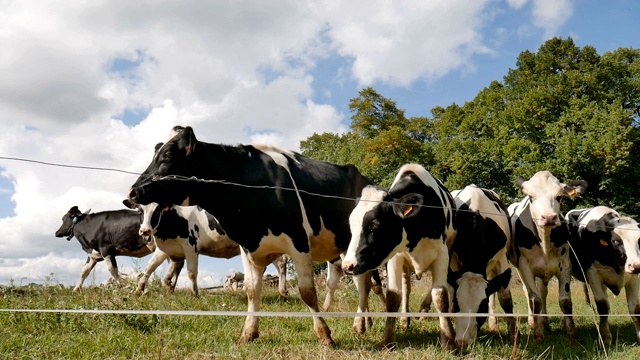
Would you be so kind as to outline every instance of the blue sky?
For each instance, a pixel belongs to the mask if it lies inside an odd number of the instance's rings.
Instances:
[[[163,140],[173,125],[192,125],[201,141],[230,143],[268,143],[295,150],[300,142],[315,132],[344,132],[350,125],[348,103],[363,87],[372,86],[382,95],[395,101],[410,116],[429,116],[431,108],[468,101],[493,80],[501,80],[516,63],[519,52],[534,51],[552,36],[572,37],[578,46],[593,45],[600,54],[621,47],[640,48],[639,30],[640,2],[629,0],[597,1],[593,0],[363,1],[318,1],[274,0],[266,4],[231,0],[206,3],[193,0],[161,0],[153,4],[99,1],[90,4],[72,0],[55,4],[26,0],[5,2],[0,10],[0,79],[0,155],[75,165],[117,168],[141,172],[149,162],[154,143]],[[136,176],[92,170],[67,169],[0,159],[0,283],[12,280],[40,281],[53,272],[65,285],[75,282],[85,258],[77,243],[52,237],[63,214],[72,206],[99,211],[121,208],[120,202]],[[239,259],[227,260],[200,260],[200,273],[204,285],[242,267]],[[143,267],[146,261],[121,260],[125,273]],[[98,264],[94,282],[106,280],[106,270]]]

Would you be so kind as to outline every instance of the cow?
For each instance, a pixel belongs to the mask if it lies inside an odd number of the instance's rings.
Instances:
[[[66,237],[70,241],[74,236],[78,240],[83,249],[88,255],[86,262],[81,272],[80,279],[74,288],[74,292],[81,288],[86,278],[98,262],[105,260],[111,276],[110,281],[120,284],[120,279],[117,267],[116,256],[144,257],[154,251],[155,246],[148,244],[146,239],[138,234],[141,221],[141,216],[135,211],[125,209],[99,212],[97,213],[81,212],[77,206],[73,206],[62,218],[62,226],[54,233],[56,237]],[[165,282],[169,282],[177,278],[183,263],[172,261]]]
[[[572,315],[572,305],[570,288],[571,274],[571,264],[569,252],[569,231],[565,220],[560,211],[560,204],[563,197],[571,197],[584,193],[588,183],[582,180],[573,181],[568,184],[562,183],[548,171],[538,171],[528,181],[519,176],[517,183],[520,190],[527,196],[519,202],[512,204],[508,207],[514,233],[513,241],[509,254],[509,259],[516,268],[527,296],[530,316],[529,323],[534,332],[534,340],[541,341],[544,335],[544,327],[548,325],[548,318],[537,315],[546,313],[547,284],[553,276],[557,276],[559,288],[559,304],[564,316],[562,321],[571,341],[578,339]]]
[[[449,259],[449,250],[454,240],[456,232],[455,216],[456,212],[455,203],[448,190],[423,167],[417,164],[405,164],[400,169],[389,190],[374,186],[368,186],[362,189],[362,196],[349,218],[352,236],[347,253],[342,263],[343,270],[349,274],[360,274],[373,269],[387,262],[387,312],[394,312],[398,310],[402,284],[403,268],[407,263],[419,277],[425,271],[431,270],[433,286],[431,292],[434,304],[438,312],[449,313],[449,299],[447,285],[447,278]],[[453,326],[449,317],[440,317],[440,345],[446,349],[455,349]],[[395,317],[388,317],[383,338],[383,346],[391,349],[395,347]]]
[[[501,306],[507,314],[513,314],[513,305],[509,284],[511,277],[511,270],[507,258],[507,253],[511,243],[512,230],[507,208],[495,192],[470,185],[459,191],[452,192],[457,209],[456,215],[457,233],[450,254],[449,270],[447,280],[454,290],[453,301],[453,311],[464,313],[493,313],[493,300],[489,297],[497,292]],[[479,329],[486,320],[484,316],[454,317],[457,347],[463,347],[475,340]],[[507,317],[509,335],[514,339],[517,335],[516,320],[512,317]],[[494,317],[489,324],[492,330],[497,331],[497,325]]]
[[[621,216],[618,212],[611,208],[603,206],[569,211],[565,216],[568,223],[571,235],[569,242],[572,248],[571,257],[572,273],[575,278],[588,284],[593,294],[597,310],[600,315],[600,324],[599,328],[603,341],[607,344],[611,344],[612,338],[608,323],[609,305],[607,297],[607,287],[616,297],[624,286],[627,301],[628,309],[634,323],[637,340],[640,344],[640,306],[638,302],[638,293],[640,285],[640,252],[639,248],[640,230],[637,222],[629,217]]]
[[[230,259],[240,254],[240,248],[238,244],[230,239],[220,225],[216,218],[198,206],[180,206],[172,205],[160,206],[157,202],[148,204],[136,206],[142,215],[142,221],[139,228],[139,235],[148,237],[153,236],[156,246],[156,252],[161,254],[152,258],[138,282],[136,293],[142,293],[149,277],[164,260],[169,258],[175,261],[186,260],[187,264],[188,276],[191,281],[191,291],[194,295],[198,295],[197,277],[198,269],[198,255],[204,255],[212,257]],[[287,298],[286,283],[286,258],[278,257],[273,263],[279,271],[279,291],[283,297]],[[127,200],[122,202],[127,206],[131,206]]]
[[[348,219],[362,188],[372,183],[352,165],[338,165],[313,159],[268,145],[239,145],[235,146],[198,141],[191,127],[179,128],[171,139],[159,147],[149,165],[131,187],[128,197],[132,203],[145,204],[153,202],[181,205],[198,205],[216,217],[230,238],[241,246],[249,313],[259,311],[262,283],[261,279],[264,268],[283,253],[290,256],[298,272],[300,296],[314,314],[319,311],[318,300],[313,277],[312,261],[335,261],[347,248],[351,237]],[[251,315],[246,318],[240,341],[242,343],[252,341],[259,336],[258,317]],[[314,316],[314,329],[320,342],[326,345],[334,344],[330,331],[323,318]],[[366,278],[360,277],[356,281],[363,282],[358,291],[364,291]]]

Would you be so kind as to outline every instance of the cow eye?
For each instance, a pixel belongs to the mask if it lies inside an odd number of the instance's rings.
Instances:
[[[560,202],[562,198],[562,196],[556,196],[555,200],[556,202]]]

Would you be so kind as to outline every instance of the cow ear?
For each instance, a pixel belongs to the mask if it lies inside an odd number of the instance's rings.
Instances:
[[[128,199],[124,199],[122,202],[125,207],[130,209],[134,209],[135,207],[135,205]]]
[[[197,142],[198,141],[191,127],[187,127],[180,133],[185,141],[185,147],[186,156],[188,156],[194,152]]]
[[[398,199],[395,199],[392,204],[393,210],[396,215],[401,218],[409,218],[414,216],[421,210],[424,199],[422,195],[415,193],[411,193],[405,195]]]
[[[509,285],[511,278],[511,268],[509,268],[503,272],[503,273],[488,281],[488,284],[486,290],[486,295],[488,296],[496,292],[502,288],[506,289]]]
[[[588,184],[586,181],[582,180],[574,180],[576,181],[572,181],[568,184],[563,184],[564,193],[568,196],[570,197],[574,197],[574,196],[583,194],[586,190]]]
[[[84,216],[86,216],[90,214],[91,210],[90,208],[85,212],[81,214]]]
[[[162,142],[160,142],[156,144],[154,148],[154,153],[155,153],[165,144]]]
[[[70,208],[69,212],[72,213],[78,213],[80,212],[78,207],[76,206],[74,206]]]
[[[523,177],[519,176],[517,179],[517,184],[519,189],[522,189],[523,185],[524,181],[525,183],[526,181]]]

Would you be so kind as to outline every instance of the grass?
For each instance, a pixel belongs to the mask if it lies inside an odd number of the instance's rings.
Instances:
[[[500,321],[500,333],[490,333],[484,326],[476,343],[463,354],[446,353],[438,345],[438,320],[413,320],[409,330],[397,330],[398,349],[392,352],[381,350],[379,345],[384,327],[384,319],[374,319],[374,326],[363,335],[352,333],[352,318],[327,318],[336,346],[328,349],[318,344],[309,318],[260,318],[260,339],[250,344],[239,345],[238,340],[245,318],[202,316],[27,313],[0,312],[0,358],[70,359],[83,358],[130,359],[240,359],[248,358],[289,359],[347,358],[358,359],[502,359],[511,357],[513,349],[504,321]],[[157,285],[152,285],[144,296],[132,296],[132,285],[122,288],[92,287],[73,293],[70,288],[57,285],[44,287],[8,286],[0,288],[0,308],[41,309],[106,309],[219,310],[246,311],[246,297],[243,292],[203,291],[197,299],[183,290],[171,295]],[[546,331],[544,341],[533,343],[525,318],[520,319],[519,328],[522,334],[515,358],[520,359],[634,359],[640,358],[640,347],[636,345],[633,325],[629,317],[609,318],[614,341],[605,351],[599,343],[595,326],[596,317],[580,317],[575,319],[581,342],[570,344],[558,318],[550,318],[551,331]],[[294,289],[290,290],[291,297],[286,301],[280,298],[276,289],[266,287],[261,309],[265,311],[307,311]],[[333,311],[355,311],[358,294],[352,285],[343,284],[337,291]],[[594,314],[576,285],[573,290],[574,314]],[[513,286],[515,313],[526,313],[526,305],[521,287]],[[627,314],[625,296],[611,298],[611,314]],[[412,309],[417,309],[426,286],[423,280],[417,284],[411,295]],[[549,313],[560,313],[557,301],[557,286],[550,286],[548,308]],[[372,311],[384,311],[377,297],[371,294]]]

